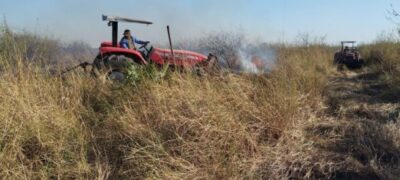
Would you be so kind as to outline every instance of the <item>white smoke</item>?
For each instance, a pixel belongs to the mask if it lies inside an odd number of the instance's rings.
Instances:
[[[206,55],[209,53],[211,53],[217,56],[219,60],[220,66],[231,71],[239,73],[241,72],[250,73],[265,73],[270,71],[273,67],[276,61],[276,51],[273,47],[266,43],[252,43],[246,39],[245,35],[241,33],[229,32],[221,31],[223,32],[213,32],[202,38],[189,40],[184,40],[186,41],[176,43],[176,47],[180,49],[192,50]]]
[[[241,48],[239,49],[238,50],[239,57],[241,61],[241,70],[245,72],[252,73],[265,73],[270,71],[273,67],[276,62],[276,50],[269,46],[268,44],[263,43],[261,44],[243,44]]]

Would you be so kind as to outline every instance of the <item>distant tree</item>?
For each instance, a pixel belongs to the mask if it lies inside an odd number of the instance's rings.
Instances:
[[[391,7],[390,14],[397,18],[398,17],[400,17],[400,15],[399,10],[398,12],[392,4]]]
[[[237,71],[241,70],[242,64],[240,51],[243,47],[247,43],[244,34],[239,32],[232,32],[222,31],[220,32],[214,32],[207,35],[206,37],[199,40],[200,48],[215,55],[219,58],[221,65],[230,69]]]
[[[398,25],[398,29],[397,29],[399,36],[400,34],[400,11],[396,9],[393,5],[392,3],[391,6],[390,10],[388,10],[389,15],[388,19],[394,23]]]

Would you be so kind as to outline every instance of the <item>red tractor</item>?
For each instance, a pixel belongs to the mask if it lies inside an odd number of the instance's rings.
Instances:
[[[341,68],[344,65],[348,67],[350,69],[355,69],[360,68],[364,65],[364,61],[362,58],[358,49],[355,45],[356,42],[354,41],[342,41],[341,44],[341,49],[339,52],[335,53],[334,60],[334,64],[339,66],[337,67]]]
[[[112,27],[112,42],[102,42],[100,46],[98,54],[92,65],[92,72],[97,76],[105,75],[111,79],[116,79],[120,80],[125,77],[126,67],[133,64],[136,65],[143,65],[154,64],[161,67],[170,66],[176,68],[188,69],[199,68],[209,68],[215,66],[217,60],[215,56],[211,55],[207,56],[194,52],[182,50],[173,50],[172,48],[171,37],[170,40],[171,49],[167,49],[155,48],[148,43],[141,46],[136,50],[121,48],[118,42],[118,23],[122,22],[144,24],[149,25],[154,23],[151,22],[126,18],[103,15],[103,21],[108,21],[108,25]],[[169,27],[168,29],[168,36],[169,34]]]

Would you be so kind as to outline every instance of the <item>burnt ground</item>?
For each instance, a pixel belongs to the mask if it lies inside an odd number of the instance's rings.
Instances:
[[[391,97],[384,93],[390,88],[385,82],[381,81],[378,74],[363,72],[356,72],[346,71],[332,78],[324,93],[327,106],[326,113],[333,123],[319,123],[309,129],[308,133],[323,139],[315,144],[320,149],[338,156],[336,163],[344,162],[337,170],[331,174],[331,179],[400,179],[400,133],[399,124],[400,104],[396,95]]]

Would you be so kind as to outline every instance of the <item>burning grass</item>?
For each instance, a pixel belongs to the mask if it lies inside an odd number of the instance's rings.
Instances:
[[[238,179],[333,178],[347,177],[390,178],[398,173],[398,160],[396,156],[399,146],[398,122],[386,123],[376,126],[372,121],[348,121],[343,117],[330,114],[331,110],[324,96],[331,77],[337,74],[331,64],[332,48],[322,45],[312,45],[305,47],[277,47],[276,67],[267,74],[253,74],[224,72],[216,75],[199,77],[190,73],[169,73],[165,78],[155,80],[145,76],[137,86],[119,85],[75,73],[64,78],[50,76],[45,73],[42,66],[27,62],[24,49],[10,42],[8,47],[0,57],[0,128],[0,176],[9,179],[58,178],[109,179],[152,178],[175,179],[219,179],[234,178]],[[342,102],[334,101],[340,110]]]

